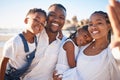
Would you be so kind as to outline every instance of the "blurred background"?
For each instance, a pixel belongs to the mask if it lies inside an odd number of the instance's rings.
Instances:
[[[88,24],[88,20],[90,15],[95,11],[97,11],[101,10],[107,12],[107,10],[106,8],[108,4],[108,0],[0,0],[0,58],[2,54],[2,50],[5,42],[10,38],[18,33],[22,31],[25,26],[24,23],[24,19],[29,9],[34,8],[41,8],[45,10],[47,12],[48,7],[52,4],[55,3],[59,3],[63,5],[64,5],[67,10],[67,18],[65,24],[63,28],[63,34],[67,36],[68,37],[71,33],[75,32],[76,29],[84,25]]]

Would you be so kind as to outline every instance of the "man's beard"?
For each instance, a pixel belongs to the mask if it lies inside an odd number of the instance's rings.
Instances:
[[[58,33],[58,31],[54,31],[50,28],[49,27],[50,32],[54,33]]]

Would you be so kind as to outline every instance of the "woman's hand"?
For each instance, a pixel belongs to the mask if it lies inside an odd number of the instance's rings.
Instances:
[[[108,13],[110,20],[113,31],[114,35],[114,39],[115,39],[113,43],[111,43],[111,47],[120,47],[120,2],[116,0],[109,0],[110,4],[109,2],[108,9]]]

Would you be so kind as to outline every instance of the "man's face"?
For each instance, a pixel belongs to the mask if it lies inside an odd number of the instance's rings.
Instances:
[[[49,8],[48,16],[47,21],[47,27],[51,32],[56,33],[61,30],[65,22],[66,13],[64,9],[61,8],[56,6],[53,6]]]

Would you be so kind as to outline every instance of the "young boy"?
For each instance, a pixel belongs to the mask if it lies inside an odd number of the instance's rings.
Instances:
[[[32,8],[34,9],[30,9],[26,16],[26,17],[24,21],[25,25],[26,23],[26,28],[23,32],[18,35],[7,41],[4,47],[2,60],[0,64],[0,80],[19,80],[21,79],[23,75],[27,74],[27,72],[28,72],[33,68],[31,67],[30,66],[32,61],[35,55],[37,44],[37,42],[36,35],[41,32],[44,28],[44,27],[46,20],[46,12],[44,10],[36,8]],[[29,71],[28,69],[29,67]]]

